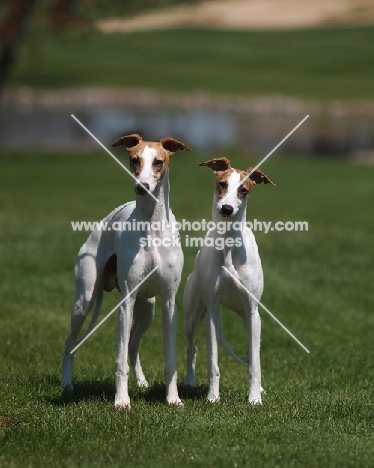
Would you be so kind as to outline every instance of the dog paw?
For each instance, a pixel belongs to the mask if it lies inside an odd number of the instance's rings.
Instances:
[[[208,395],[207,397],[207,401],[211,403],[218,403],[220,400],[220,396],[218,395]]]
[[[114,406],[115,406],[116,409],[124,410],[123,409],[129,410],[131,409],[131,405],[130,402],[121,401],[123,402],[121,402],[115,402]]]
[[[147,380],[137,380],[137,386],[140,388],[149,388],[150,386]]]
[[[256,397],[258,398],[253,397],[249,397],[248,402],[249,404],[254,406],[257,405],[262,405],[262,402],[261,397]]]
[[[178,398],[168,399],[167,398],[167,403],[168,405],[172,405],[178,407],[184,407],[184,405],[182,401],[181,401],[179,397]]]
[[[130,399],[128,396],[122,396],[116,395],[114,403],[115,408],[120,409],[129,409],[131,408]]]

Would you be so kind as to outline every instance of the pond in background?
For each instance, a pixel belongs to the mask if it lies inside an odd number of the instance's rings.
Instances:
[[[181,140],[199,152],[210,152],[232,147],[239,148],[255,154],[264,155],[270,151],[309,113],[309,118],[279,147],[278,153],[305,155],[312,154],[328,154],[345,155],[357,151],[374,149],[374,107],[372,103],[366,104],[332,103],[323,105],[304,102],[289,98],[216,98],[212,100],[187,97],[162,105],[166,98],[150,95],[137,97],[138,103],[133,101],[126,103],[113,93],[109,95],[92,91],[87,95],[85,90],[75,90],[73,96],[51,92],[39,95],[31,91],[25,95],[12,95],[5,100],[0,111],[0,145],[8,147],[37,147],[42,146],[64,148],[97,147],[97,144],[71,116],[72,112],[107,148],[120,136],[132,133],[140,133],[145,139],[156,140],[169,135]]]

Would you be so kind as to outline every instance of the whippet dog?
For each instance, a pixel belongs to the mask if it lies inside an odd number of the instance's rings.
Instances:
[[[62,376],[62,388],[73,390],[72,382],[73,360],[72,350],[92,330],[99,313],[103,297],[103,291],[112,291],[115,287],[121,292],[123,300],[131,291],[135,290],[119,308],[116,367],[115,376],[116,385],[115,406],[119,408],[130,408],[130,400],[128,392],[128,355],[133,367],[138,385],[147,387],[148,383],[143,372],[139,356],[139,347],[142,336],[153,320],[155,309],[155,296],[160,294],[162,302],[162,319],[165,356],[166,399],[168,404],[182,405],[177,388],[176,357],[176,327],[177,313],[175,303],[175,298],[180,282],[183,265],[183,254],[180,244],[174,216],[169,207],[169,186],[168,167],[170,157],[178,150],[191,150],[186,145],[170,137],[163,138],[160,142],[143,141],[137,133],[119,138],[112,146],[124,146],[130,154],[130,168],[136,180],[135,185],[136,201],[129,202],[117,208],[102,221],[101,225],[107,224],[106,230],[95,229],[88,238],[79,251],[75,268],[76,297],[71,317],[71,332],[65,343]],[[87,315],[94,306],[93,317],[86,333],[79,342],[78,336]],[[158,267],[150,277],[138,288],[138,284],[156,267]],[[125,225],[124,229],[117,228]]]
[[[261,393],[260,342],[261,324],[258,309],[258,304],[247,291],[249,291],[260,301],[263,290],[263,272],[256,242],[253,233],[246,225],[246,207],[248,198],[254,186],[261,183],[273,183],[263,172],[257,169],[250,176],[246,178],[253,168],[243,171],[230,167],[230,161],[226,158],[219,158],[200,163],[200,166],[207,166],[214,171],[216,180],[212,211],[212,218],[216,227],[207,232],[203,245],[196,257],[194,269],[187,280],[183,299],[185,319],[184,323],[185,333],[188,341],[187,354],[187,372],[184,384],[195,387],[195,371],[196,355],[195,336],[196,330],[201,321],[206,317],[206,328],[208,359],[208,373],[209,389],[207,398],[211,403],[219,400],[219,381],[218,352],[217,339],[220,337],[226,349],[228,348],[221,329],[220,304],[230,308],[243,318],[248,338],[247,365],[249,369],[249,391],[248,402],[252,404],[262,404]],[[218,223],[223,229],[216,229]],[[242,288],[234,278],[244,286]]]

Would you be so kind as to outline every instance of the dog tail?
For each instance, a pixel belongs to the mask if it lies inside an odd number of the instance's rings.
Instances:
[[[78,345],[91,333],[95,326],[99,315],[102,304],[103,298],[103,291],[101,291],[98,295],[96,299],[95,298],[94,308],[91,320],[87,329],[83,336],[79,340],[76,345]]]
[[[246,367],[248,367],[248,363],[239,358],[231,348],[227,342],[225,337],[224,334],[222,324],[220,311],[218,317],[219,328],[218,333],[220,342],[231,357],[241,364]]]

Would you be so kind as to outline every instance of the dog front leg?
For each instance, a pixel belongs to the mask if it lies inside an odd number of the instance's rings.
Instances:
[[[115,407],[120,408],[126,408],[130,409],[130,400],[128,392],[128,376],[129,372],[128,355],[129,341],[135,298],[128,298],[119,308],[118,324],[117,353],[115,378],[116,384]]]
[[[208,375],[209,389],[207,399],[211,402],[216,402],[220,399],[219,392],[219,387],[220,375],[218,363],[218,342],[219,310],[219,305],[215,305],[208,308],[206,316],[206,334],[207,342],[208,364]]]
[[[261,321],[257,304],[251,302],[248,308],[245,308],[246,326],[248,341],[249,379],[249,393],[248,402],[251,404],[262,404],[261,393],[262,388],[261,383],[260,347]]]
[[[175,303],[175,295],[171,298],[163,299],[162,309],[163,313],[162,319],[163,325],[163,335],[165,354],[165,368],[164,372],[166,384],[166,400],[168,404],[173,404],[179,406],[184,406],[178,394],[177,383],[176,358],[176,336],[177,314],[177,309]]]
[[[155,297],[147,299],[143,298],[137,298],[134,306],[133,321],[133,325],[130,336],[129,347],[129,351],[130,361],[135,373],[138,387],[148,387],[149,385],[143,372],[139,355],[139,348],[142,337],[151,324],[153,320],[155,312]]]

